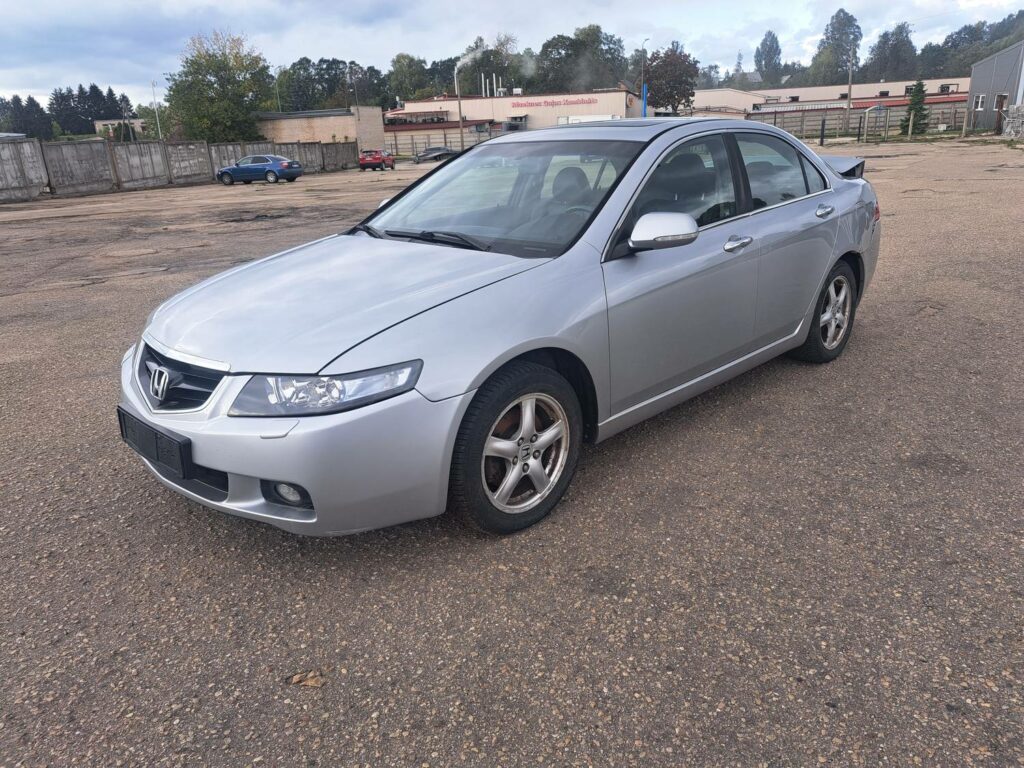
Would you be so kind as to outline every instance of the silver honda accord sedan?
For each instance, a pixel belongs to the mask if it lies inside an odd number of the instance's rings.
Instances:
[[[153,312],[139,341],[122,358],[120,435],[164,485],[203,505],[306,535],[347,534],[454,511],[488,532],[507,533],[528,527],[552,512],[574,476],[583,441],[599,442],[784,352],[821,364],[840,356],[852,334],[857,306],[874,271],[879,249],[880,207],[858,159],[821,157],[783,131],[744,120],[669,119],[602,122],[512,134],[477,145],[419,180],[352,229],[228,271],[174,296]]]

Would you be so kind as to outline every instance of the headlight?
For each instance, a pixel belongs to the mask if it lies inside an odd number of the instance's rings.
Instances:
[[[237,396],[229,412],[229,416],[301,416],[334,413],[363,406],[407,392],[415,386],[422,367],[422,361],[417,360],[383,368],[336,376],[298,376],[288,375],[276,376],[254,375]]]

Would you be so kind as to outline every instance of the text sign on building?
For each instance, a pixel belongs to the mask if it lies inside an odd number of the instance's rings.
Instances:
[[[550,108],[566,106],[574,106],[598,104],[599,100],[594,97],[581,97],[577,98],[546,99],[540,100],[520,100],[511,102],[511,108],[535,108],[546,107]]]

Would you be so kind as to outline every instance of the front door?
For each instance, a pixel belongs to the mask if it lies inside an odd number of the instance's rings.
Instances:
[[[665,154],[635,200],[610,255],[603,265],[608,307],[612,414],[617,413],[687,382],[737,358],[751,349],[755,319],[758,241],[749,234],[747,218],[737,218],[740,197],[723,136],[711,135],[682,143]],[[653,251],[630,252],[626,242],[636,220],[643,214],[660,211],[690,213],[702,228],[696,240],[690,244]]]

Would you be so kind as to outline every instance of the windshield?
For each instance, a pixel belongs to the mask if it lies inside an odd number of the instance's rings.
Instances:
[[[453,235],[485,249],[520,256],[559,256],[575,239],[606,198],[614,184],[643,146],[639,141],[526,141],[481,145],[448,164],[365,222],[383,236],[400,237],[438,233],[447,237],[432,239],[436,242],[454,243]]]

